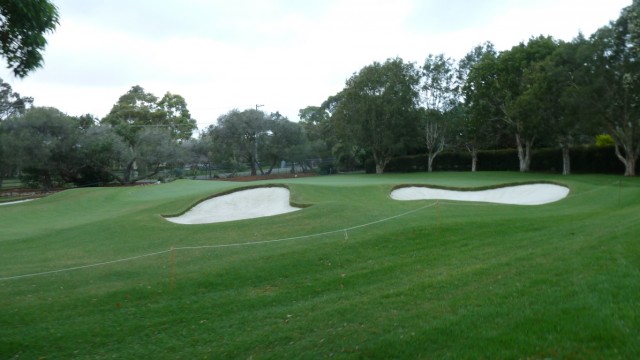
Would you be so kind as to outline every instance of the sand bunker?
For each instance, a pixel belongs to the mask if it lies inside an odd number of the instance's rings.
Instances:
[[[475,191],[456,191],[430,188],[426,187],[406,187],[393,190],[390,197],[397,200],[426,200],[430,199],[497,203],[501,204],[522,205],[538,205],[545,204],[561,200],[569,194],[569,190],[567,187],[550,184],[532,184],[528,185],[521,185],[487,190]]]
[[[182,215],[177,217],[167,217],[166,219],[172,222],[182,224],[198,224],[222,222],[270,216],[277,215],[300,210],[300,208],[292,207],[289,201],[290,197],[290,193],[288,189],[279,187],[269,187],[244,190],[216,197],[202,202],[192,208]]]

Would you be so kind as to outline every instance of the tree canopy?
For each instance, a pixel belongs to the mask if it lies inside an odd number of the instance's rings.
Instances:
[[[59,17],[57,9],[53,3],[47,0],[3,0],[0,4],[0,54],[6,59],[8,66],[17,77],[24,77],[30,72],[43,65],[43,58],[42,53],[47,43],[46,34],[54,31],[59,23]]]
[[[25,181],[38,182],[48,189],[57,181],[79,184],[94,184],[112,181],[130,183],[153,176],[170,167],[225,167],[234,173],[250,170],[252,175],[271,172],[281,161],[306,165],[320,159],[338,162],[343,169],[370,168],[381,174],[393,157],[405,155],[426,155],[430,171],[436,155],[446,150],[470,152],[472,170],[476,170],[479,150],[517,148],[519,171],[529,171],[533,146],[561,148],[563,173],[571,173],[570,151],[577,145],[593,144],[596,134],[614,144],[610,151],[625,165],[625,175],[634,176],[640,149],[640,0],[635,0],[614,20],[587,38],[581,34],[570,42],[560,41],[548,36],[536,36],[500,52],[489,42],[477,46],[459,61],[440,55],[428,55],[420,66],[397,57],[365,66],[348,78],[342,90],[329,96],[322,103],[305,107],[299,111],[300,122],[292,122],[278,112],[267,114],[257,109],[231,110],[219,117],[216,124],[192,137],[197,127],[182,96],[167,91],[161,98],[136,85],[120,97],[105,117],[99,120],[91,115],[69,116],[53,108],[33,108],[33,99],[16,93],[0,79],[0,177],[22,174]],[[8,0],[0,4],[0,33],[1,51],[16,75],[21,76],[40,65],[45,33],[55,30],[58,20],[57,9],[46,0]]]
[[[8,118],[11,116],[22,114],[32,105],[33,101],[32,97],[21,97],[18,93],[14,92],[9,84],[0,79],[0,121]]]
[[[419,83],[419,78],[413,63],[405,63],[400,57],[388,60],[382,64],[377,62],[365,67],[348,80],[332,119],[339,140],[347,144],[351,142],[371,153],[375,162],[377,173],[382,173],[386,165],[392,157],[400,154],[405,151],[407,142],[415,136],[418,96],[417,87]]]
[[[152,94],[147,92],[140,86],[136,85],[120,97],[107,116],[101,120],[101,124],[111,126],[128,146],[128,155],[124,160],[126,164],[122,182],[135,182],[138,165],[147,171],[144,176],[157,173],[159,166],[163,161],[155,156],[155,153],[162,154],[171,157],[175,154],[174,143],[170,139],[179,141],[189,139],[196,128],[196,121],[191,118],[185,99],[179,95],[168,93],[161,99]],[[163,144],[171,149],[162,148]]]

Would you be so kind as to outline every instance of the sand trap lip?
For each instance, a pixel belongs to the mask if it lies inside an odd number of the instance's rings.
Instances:
[[[0,206],[7,205],[12,205],[27,202],[32,201],[37,199],[26,199],[24,200],[20,200],[8,202],[4,202],[0,203]]]
[[[404,187],[396,189],[391,192],[391,198],[397,200],[446,200],[479,202],[485,202],[514,205],[540,205],[555,202],[564,198],[568,195],[570,190],[566,187],[552,184],[526,184],[486,190],[472,191],[456,191],[417,186]]]
[[[193,207],[184,214],[176,217],[166,217],[167,220],[179,224],[197,224],[214,223],[231,221],[278,215],[295,211],[302,209],[290,205],[290,193],[288,189],[280,187],[266,187],[245,190],[241,190],[229,194],[218,196],[202,202]]]

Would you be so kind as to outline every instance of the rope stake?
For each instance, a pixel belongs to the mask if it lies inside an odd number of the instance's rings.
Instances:
[[[171,257],[170,263],[171,261],[170,268],[170,285],[171,289],[174,289],[175,281],[175,247],[172,247],[171,250]]]

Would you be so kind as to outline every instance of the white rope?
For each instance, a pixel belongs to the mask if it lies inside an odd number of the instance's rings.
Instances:
[[[267,240],[250,242],[226,244],[210,245],[197,246],[175,247],[174,250],[184,250],[207,249],[230,247],[246,246],[289,241],[322,236],[334,234],[365,227],[391,220],[428,208],[434,206],[434,204],[429,204],[420,208],[387,218],[364,224],[342,229],[319,233],[294,237],[271,240]]]
[[[117,263],[135,260],[142,258],[168,253],[174,250],[186,250],[209,249],[246,246],[265,244],[297,240],[302,239],[323,236],[343,232],[346,234],[347,231],[357,229],[392,220],[434,206],[434,204],[429,204],[422,207],[412,210],[390,217],[364,224],[342,229],[331,231],[307,235],[279,239],[239,243],[211,245],[175,247],[171,249],[120,259],[104,262],[74,267],[42,272],[0,278],[0,281],[12,280],[22,278],[38,276],[71,271],[107,265]]]
[[[172,250],[165,250],[157,252],[146,254],[141,255],[127,258],[92,264],[85,265],[68,268],[49,271],[43,272],[20,275],[9,277],[0,278],[0,281],[16,279],[20,278],[37,276],[70,271],[112,264],[116,263],[129,261],[138,259],[157,255],[170,252]]]

